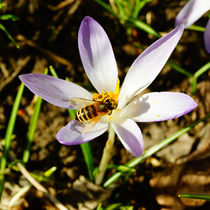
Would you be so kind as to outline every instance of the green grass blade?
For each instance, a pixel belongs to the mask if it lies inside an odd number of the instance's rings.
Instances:
[[[142,0],[144,1],[140,0],[142,1],[139,0],[137,2],[136,0],[136,5],[134,9],[132,17],[135,19],[138,18],[140,12],[146,4],[152,1],[153,0]]]
[[[117,0],[115,0],[115,2],[117,6],[120,19],[122,22],[122,24],[127,17],[127,15],[125,9],[127,9],[127,6],[126,8],[122,5],[121,1]]]
[[[129,24],[130,23],[134,25],[134,26],[146,32],[155,36],[156,37],[160,38],[162,36],[157,32],[153,29],[153,28],[142,21],[137,19],[133,19],[131,18],[127,20]]]
[[[119,210],[122,205],[121,203],[113,203],[115,204],[111,204],[104,209],[107,210],[117,210],[118,209]]]
[[[0,23],[0,28],[7,36],[12,42],[16,47],[17,48],[19,48],[19,45],[17,43],[10,34],[4,26]]]
[[[174,63],[170,61],[168,61],[167,64],[168,65],[173,69],[182,74],[190,78],[194,76],[193,75],[183,68]]]
[[[1,2],[1,0],[0,1],[0,10],[2,10],[4,6],[5,6],[3,2]]]
[[[74,120],[76,114],[76,110],[74,110],[68,109],[68,112],[71,120]]]
[[[85,142],[87,143],[80,144],[80,149],[81,147],[82,152],[85,162],[86,166],[88,170],[89,179],[92,181],[94,181],[93,170],[94,172],[94,165],[92,152],[90,143],[89,142]],[[76,110],[72,110],[70,109],[68,110],[70,117],[71,121],[72,120],[74,119],[76,114]],[[54,77],[58,78],[58,76],[56,72],[52,66],[49,67],[49,68],[51,72],[51,73]],[[69,81],[67,77],[66,79],[68,81]]]
[[[94,181],[93,170],[94,172],[94,164],[92,152],[91,146],[89,142],[85,142],[87,143],[80,144],[80,149],[81,147],[82,152],[86,165],[86,166],[88,170],[89,179],[92,181]],[[71,109],[68,110],[71,120],[73,120],[74,119],[76,114],[76,110],[69,110]]]
[[[116,14],[110,6],[101,0],[93,0],[100,5],[105,9],[108,11],[114,16],[119,19],[118,14]]]
[[[192,25],[187,28],[187,29],[196,31],[203,32],[205,31],[205,27],[198,26],[194,25]]]
[[[198,199],[206,200],[210,201],[210,195],[202,194],[181,194],[177,196],[181,198]]]
[[[92,151],[91,146],[89,142],[85,142],[87,143],[84,143],[80,145],[84,158],[86,165],[86,166],[88,170],[89,179],[92,181],[94,181],[93,170],[94,172],[94,165]]]
[[[43,175],[45,175],[43,176],[49,178],[57,169],[57,168],[58,167],[54,166],[52,167],[46,171],[45,171]]]
[[[31,146],[34,138],[35,133],[38,120],[40,112],[42,102],[42,98],[38,97],[37,101],[35,105],[34,111],[30,122],[29,129],[27,135],[27,143],[26,148],[23,153],[23,157],[22,159],[23,163],[27,163],[29,161],[30,153]]]
[[[52,68],[54,67],[50,65],[49,68],[51,73],[53,77],[58,78],[58,76],[54,68]]]
[[[195,96],[197,88],[197,78],[193,78],[192,83],[192,95]]]
[[[168,65],[174,70],[175,70],[180,73],[190,78],[194,77],[193,76],[192,74],[183,68],[173,62],[169,60],[168,62],[167,60],[167,65]],[[142,50],[145,50],[145,47],[143,47],[139,44],[135,42],[133,42],[133,45],[138,48]]]
[[[20,19],[16,16],[11,14],[3,14],[5,15],[1,15],[0,18],[2,20],[9,20],[16,21]]]
[[[140,163],[144,160],[163,148],[177,139],[178,137],[192,129],[194,126],[210,117],[210,113],[204,117],[199,120],[198,120],[186,127],[181,129],[177,132],[169,137],[166,138],[150,148],[143,153],[142,156],[135,158],[126,164],[126,166],[130,167],[134,167]],[[123,174],[122,172],[118,172],[114,174],[104,183],[104,187],[106,188],[109,187],[112,183],[118,180]]]
[[[203,74],[210,69],[210,62],[207,63],[195,72],[194,77],[197,78]]]
[[[199,77],[203,74],[210,69],[210,62],[207,63],[195,72],[193,76],[192,87],[192,94],[195,95],[197,87],[197,81],[198,77]]]
[[[97,210],[103,210],[102,205],[102,203],[99,203],[96,209]]]
[[[114,16],[117,18],[123,23],[126,21],[127,21],[127,23],[131,24],[140,29],[159,38],[161,37],[159,33],[154,30],[153,28],[142,21],[141,21],[137,19],[129,18],[127,20],[124,14],[122,19],[120,16],[119,18],[118,14],[115,13],[110,6],[105,3],[101,0],[94,0],[95,2],[99,4],[112,14]]]
[[[168,65],[174,70],[175,70],[180,73],[190,78],[194,77],[193,76],[192,74],[183,68],[171,61],[168,61],[167,64]],[[142,50],[145,50],[145,47],[144,47],[139,44],[135,42],[133,42],[133,45],[138,48]]]
[[[136,170],[134,168],[126,166],[127,165],[121,165],[109,164],[107,168],[108,169],[116,169],[116,170],[124,173],[131,172],[135,172]]]
[[[6,133],[5,140],[5,144],[4,148],[3,155],[1,158],[0,163],[0,199],[2,194],[4,186],[4,174],[7,163],[7,157],[10,147],[12,137],[14,129],[17,116],[17,114],[20,104],[21,101],[24,88],[24,86],[22,82],[18,90],[14,103],[10,117],[7,128]]]
[[[41,108],[42,100],[42,98],[38,97],[38,98],[35,105],[33,114],[30,122],[29,129],[27,135],[27,143],[26,148],[23,153],[23,157],[22,160],[25,165],[29,160],[30,155],[30,151],[31,147],[33,141],[36,129],[39,116]],[[45,76],[48,72],[48,69],[45,70]]]

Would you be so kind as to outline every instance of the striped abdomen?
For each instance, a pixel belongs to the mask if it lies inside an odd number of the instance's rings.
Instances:
[[[81,122],[85,122],[86,121],[91,120],[97,117],[108,113],[109,111],[102,103],[98,102],[82,108],[77,111],[76,115],[75,120],[77,120]]]

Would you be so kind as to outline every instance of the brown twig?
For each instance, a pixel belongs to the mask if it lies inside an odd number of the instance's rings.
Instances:
[[[23,59],[21,58],[22,59],[20,63],[11,75],[2,82],[0,87],[0,91],[8,85],[20,72],[27,64],[31,58],[32,57],[28,56]]]
[[[47,6],[49,9],[54,11],[59,10],[67,6],[76,0],[66,0],[64,1],[63,1],[57,5],[55,6],[51,5],[47,5]]]
[[[61,24],[59,24],[54,33],[52,41],[53,40],[55,40],[60,32],[63,30],[64,26],[68,23],[70,18],[76,11],[81,3],[81,0],[79,0],[75,1],[75,2],[68,11],[67,14]]]
[[[17,40],[20,41],[25,42],[27,45],[36,49],[43,53],[53,60],[67,66],[67,68],[68,70],[72,68],[72,64],[67,60],[57,55],[56,54],[49,51],[39,46],[35,43],[34,42],[27,39],[22,35],[19,34],[17,37]]]
[[[27,170],[21,163],[17,163],[17,165],[19,169],[25,178],[38,190],[44,193],[46,197],[47,196],[51,201],[52,202],[53,202],[58,209],[63,210],[68,210],[63,204],[50,194],[49,193],[42,185],[33,178]]]

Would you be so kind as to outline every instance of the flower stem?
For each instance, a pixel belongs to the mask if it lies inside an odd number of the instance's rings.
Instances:
[[[100,163],[98,172],[96,176],[95,182],[98,186],[99,185],[102,183],[105,173],[105,172],[107,168],[107,166],[112,156],[112,149],[114,144],[115,136],[115,132],[110,124],[109,129],[108,139],[105,146],[105,147],[103,151],[103,153]]]

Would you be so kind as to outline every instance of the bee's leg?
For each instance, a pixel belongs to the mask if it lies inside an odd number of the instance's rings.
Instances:
[[[93,119],[85,122],[83,122],[83,124],[82,133],[86,133],[90,131],[91,128],[95,126],[96,123],[100,120],[102,116],[98,116]]]
[[[102,91],[101,94],[95,93],[93,94],[92,99],[94,101],[103,101],[105,97],[105,95],[106,95],[104,91]]]
[[[97,117],[93,118],[94,125],[100,120],[102,116],[95,116]]]
[[[109,115],[113,114],[112,113],[111,109],[108,114]]]
[[[94,93],[92,97],[93,100],[96,101],[97,101],[98,97],[99,99],[100,94],[96,93]]]
[[[103,101],[104,90],[103,92],[102,90],[102,94],[94,93],[92,99],[94,101],[98,101],[96,102],[100,101]]]

